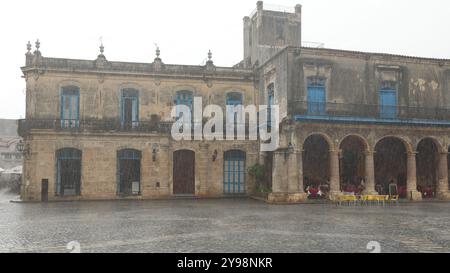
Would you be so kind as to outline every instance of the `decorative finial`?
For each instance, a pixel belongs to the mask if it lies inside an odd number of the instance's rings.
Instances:
[[[103,54],[104,52],[104,47],[102,39],[102,37],[99,38],[101,44],[100,47],[100,53]]]
[[[40,42],[38,38],[37,41],[35,43],[36,50],[39,50],[40,46]]]
[[[208,54],[208,58],[210,62],[212,58],[212,53],[210,49],[209,51]]]
[[[32,48],[32,46],[29,40],[27,44],[27,50],[29,54],[31,50]]]
[[[158,59],[160,56],[160,50],[158,45],[156,48],[156,55]]]

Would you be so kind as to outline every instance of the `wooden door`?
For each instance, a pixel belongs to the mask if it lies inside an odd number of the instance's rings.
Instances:
[[[173,194],[178,195],[183,195],[181,194],[190,195],[195,195],[195,154],[193,151],[185,150],[175,151],[173,157]]]

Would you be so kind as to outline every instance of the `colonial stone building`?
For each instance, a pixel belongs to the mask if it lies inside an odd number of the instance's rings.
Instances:
[[[22,69],[26,83],[26,119],[19,121],[19,131],[26,144],[22,196],[24,200],[117,199],[126,198],[137,199],[188,196],[206,197],[255,194],[260,188],[246,170],[258,162],[266,167],[266,184],[270,189],[269,200],[273,202],[298,202],[306,199],[305,187],[327,186],[332,195],[357,187],[364,181],[364,191],[368,193],[386,193],[394,183],[403,198],[418,200],[427,197],[449,199],[448,156],[450,141],[450,60],[446,60],[337,50],[301,46],[301,6],[281,11],[265,9],[262,2],[258,2],[256,11],[244,19],[244,60],[233,67],[219,67],[213,64],[211,53],[205,66],[165,65],[157,49],[156,59],[149,63],[130,63],[110,61],[105,57],[103,45],[96,60],[78,60],[43,57],[38,41],[33,54],[29,44],[25,65]],[[202,97],[203,104],[234,105],[278,105],[280,110],[280,146],[273,152],[261,152],[259,141],[240,140],[230,141],[175,141],[170,135],[172,106],[185,105],[193,108],[193,97]]]
[[[17,134],[17,120],[0,119],[0,169],[6,170],[23,165],[22,164],[22,154],[16,150],[16,145],[20,142],[20,138]]]

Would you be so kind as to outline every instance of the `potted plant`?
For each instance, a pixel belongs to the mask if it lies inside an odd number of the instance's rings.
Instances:
[[[256,193],[265,196],[271,192],[271,189],[265,185],[266,169],[267,168],[263,165],[259,164],[254,164],[247,169],[248,174],[252,177],[254,177],[256,184]]]

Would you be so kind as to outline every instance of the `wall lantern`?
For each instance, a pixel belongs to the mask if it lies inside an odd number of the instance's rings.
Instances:
[[[16,151],[21,153],[26,156],[29,156],[30,154],[30,149],[29,144],[26,144],[22,141],[24,140],[20,140],[16,145]]]
[[[152,161],[154,162],[156,161],[157,151],[158,153],[157,149],[157,145],[155,143],[152,147]]]
[[[291,142],[290,142],[287,148],[286,150],[285,148],[284,154],[285,160],[286,160],[290,153],[291,155],[294,151],[294,148]]]
[[[218,153],[217,150],[214,150],[212,157],[212,161],[215,162],[217,158]]]

